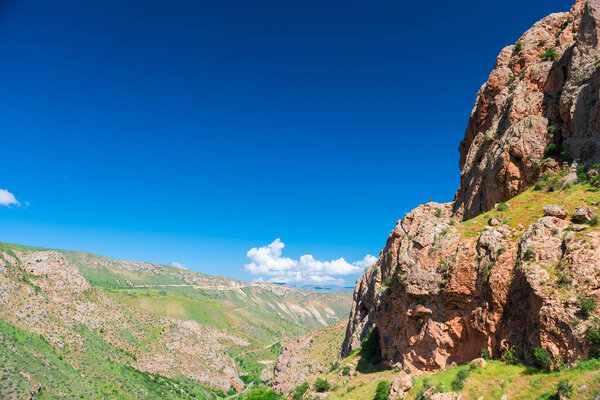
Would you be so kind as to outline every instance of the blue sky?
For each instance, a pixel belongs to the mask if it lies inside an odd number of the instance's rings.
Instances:
[[[0,100],[2,188],[12,193],[20,204],[0,208],[0,241],[90,251],[115,258],[186,264],[190,269],[247,280],[274,276],[246,271],[247,251],[254,248],[271,262],[289,264],[293,270],[334,271],[337,265],[349,275],[330,275],[351,284],[359,273],[355,268],[366,254],[378,255],[396,221],[412,208],[431,199],[442,202],[451,201],[459,183],[458,148],[479,86],[485,81],[501,48],[513,42],[537,20],[550,13],[569,10],[570,1],[460,1],[454,2],[342,1],[73,1],[6,1],[0,3],[0,81],[2,85]],[[344,257],[348,266],[323,263]],[[309,253],[317,264],[298,259]]]

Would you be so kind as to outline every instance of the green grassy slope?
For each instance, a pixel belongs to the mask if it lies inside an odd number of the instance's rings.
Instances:
[[[21,398],[37,390],[36,398],[214,398],[227,396],[215,388],[232,383],[239,387],[236,375],[250,375],[255,381],[265,367],[271,368],[280,350],[280,342],[290,340],[311,329],[346,317],[350,306],[350,296],[310,293],[269,284],[250,284],[157,264],[113,260],[88,253],[47,249],[0,243],[0,340],[3,345],[0,351],[0,398]]]
[[[123,399],[147,398],[162,399],[195,398],[214,398],[213,392],[187,378],[170,379],[138,371],[127,364],[128,356],[121,350],[111,345],[94,333],[82,326],[77,329],[84,342],[83,349],[66,349],[62,352],[72,353],[69,357],[73,363],[60,353],[41,335],[37,335],[18,328],[0,320],[0,397],[4,399],[22,399],[26,393],[32,393],[39,399],[71,398],[94,399],[106,398]]]

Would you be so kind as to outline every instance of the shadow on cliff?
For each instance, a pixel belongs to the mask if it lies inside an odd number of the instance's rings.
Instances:
[[[377,327],[374,327],[366,336],[363,340],[359,352],[360,358],[357,365],[357,371],[361,373],[371,373],[384,371],[388,369],[387,367],[382,364],[381,349],[379,335],[379,331]]]

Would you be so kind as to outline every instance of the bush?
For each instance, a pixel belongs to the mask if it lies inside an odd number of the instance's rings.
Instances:
[[[502,358],[509,364],[515,365],[518,364],[518,361],[514,347],[509,347],[504,353]]]
[[[558,54],[555,52],[553,48],[549,48],[545,50],[545,52],[540,55],[540,59],[541,58],[547,61],[553,61],[557,59],[558,58]]]
[[[346,365],[342,368],[342,370],[341,371],[343,376],[349,376],[350,374],[350,370],[351,372],[350,366]]]
[[[568,275],[560,273],[557,273],[558,279],[557,283],[559,287],[567,287],[572,281],[572,280]]]
[[[293,394],[292,399],[293,400],[302,400],[303,397],[306,392],[310,386],[308,382],[304,382],[303,384],[296,387]]]
[[[557,386],[557,390],[556,394],[558,398],[566,397],[569,398],[573,392],[573,384],[570,384],[569,381],[563,379],[558,382]]]
[[[515,45],[514,51],[518,52],[522,51],[523,47],[521,42],[519,41],[517,41]]]
[[[550,133],[554,133],[556,131],[556,127],[553,125],[549,125],[551,126],[547,126],[547,132]]]
[[[377,386],[375,395],[374,400],[389,400],[389,396],[388,391],[389,393],[390,383],[387,381],[380,381]]]
[[[594,215],[588,222],[589,225],[592,226],[597,226],[599,222],[598,216]]]
[[[507,211],[509,207],[508,206],[506,203],[503,202],[499,204],[498,203],[497,210],[502,212],[503,211]]]
[[[537,346],[534,350],[534,356],[536,361],[535,364],[539,369],[544,370],[550,370],[552,363],[552,357],[549,352],[545,349]]]
[[[393,277],[394,276],[390,275],[382,282],[382,286],[385,287],[389,287],[392,281]]]
[[[588,318],[591,314],[593,312],[596,310],[596,302],[594,298],[592,297],[587,297],[580,300],[580,311],[582,315],[586,318]]]
[[[462,368],[458,370],[456,377],[451,383],[451,388],[452,386],[453,391],[459,391],[463,389],[465,380],[467,379],[470,373],[471,372],[467,369]]]
[[[562,150],[561,150],[560,146],[553,143],[551,143],[546,146],[544,150],[544,157],[547,157],[558,156]]]
[[[435,212],[435,216],[439,218],[443,217],[442,216],[442,210],[439,208],[437,208]]]
[[[532,249],[527,249],[524,253],[522,258],[523,258],[524,261],[527,261],[533,258],[534,254]]]
[[[338,360],[334,360],[336,361],[332,361],[330,365],[330,371],[334,371],[338,369],[340,364]]]
[[[482,358],[486,360],[491,360],[492,357],[491,356],[490,352],[487,348],[483,348],[481,352]]]
[[[315,390],[320,393],[329,391],[330,387],[330,383],[326,380],[322,378],[317,378],[314,385]]]
[[[538,43],[538,47],[543,47],[545,45],[546,41],[544,40],[540,40]]]
[[[588,329],[586,334],[588,338],[592,343],[596,344],[600,344],[600,331],[597,326],[593,326]]]
[[[256,390],[258,391],[254,391],[248,395],[247,400],[277,400],[282,399],[282,396],[277,394],[277,393],[272,390],[265,391],[261,390]]]

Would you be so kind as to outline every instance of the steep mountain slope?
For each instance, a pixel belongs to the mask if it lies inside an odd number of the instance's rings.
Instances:
[[[600,131],[597,124],[599,107],[598,78],[600,50],[600,2],[596,0],[578,1],[569,13],[552,14],[534,25],[517,43],[502,50],[488,81],[480,91],[463,141],[460,146],[462,175],[455,201],[447,204],[429,203],[417,207],[397,223],[375,265],[370,267],[356,285],[353,306],[342,350],[344,357],[359,348],[369,333],[377,338],[378,352],[386,366],[421,371],[432,371],[479,357],[483,348],[497,358],[512,352],[525,362],[534,363],[538,354],[548,354],[549,369],[572,363],[597,352],[599,321],[595,319],[600,285],[600,236],[596,214],[600,203],[598,170]]]
[[[544,156],[544,149],[549,143],[557,146],[556,154],[565,149],[571,157],[589,165],[593,164],[600,156],[599,116],[598,107],[600,73],[597,68],[600,63],[598,42],[599,38],[600,6],[597,1],[578,0],[569,13],[555,13],[534,24],[515,44],[505,47],[500,53],[488,80],[479,91],[460,150],[461,184],[452,207],[453,212],[468,219],[492,208],[495,204],[513,197],[534,183],[540,174],[539,162]]]
[[[323,326],[347,316],[350,300],[349,296],[312,293],[270,284],[248,284],[230,279],[210,276],[156,264],[112,260],[87,253],[49,250],[0,243],[0,339],[3,344],[0,356],[5,362],[0,369],[0,384],[0,398],[23,398],[25,393],[36,392],[39,397],[66,396],[136,398],[213,398],[219,390],[241,389],[244,385],[239,375],[250,374],[255,380],[265,366],[273,364],[281,340],[290,340],[317,326]]]

